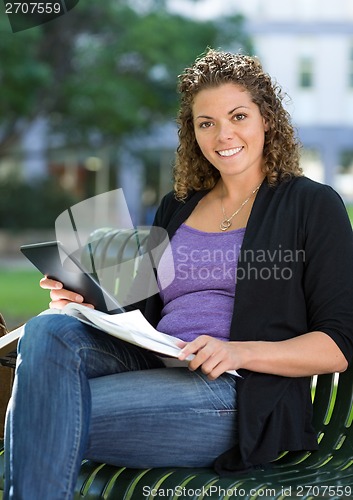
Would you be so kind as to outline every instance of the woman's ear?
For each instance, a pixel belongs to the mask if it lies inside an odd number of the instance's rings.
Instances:
[[[265,133],[266,132],[269,130],[269,124],[265,119],[264,117],[263,119],[263,124]]]

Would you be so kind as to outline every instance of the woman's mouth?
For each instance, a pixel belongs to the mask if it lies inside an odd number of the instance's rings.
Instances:
[[[224,157],[230,157],[235,155],[239,153],[243,148],[244,147],[240,147],[236,148],[230,149],[216,151],[219,156]]]

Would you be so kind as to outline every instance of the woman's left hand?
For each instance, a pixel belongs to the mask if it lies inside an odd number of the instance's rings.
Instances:
[[[181,346],[179,360],[184,360],[192,353],[195,357],[189,362],[189,369],[194,370],[200,368],[212,381],[225,372],[231,370],[247,369],[251,371],[289,377],[307,377],[318,374],[338,372],[347,370],[348,362],[343,353],[334,340],[326,333],[319,331],[312,331],[286,340],[278,341],[222,341],[206,335],[202,335],[191,342]]]
[[[238,360],[236,354],[234,347],[231,342],[222,341],[207,335],[201,335],[193,341],[188,343],[183,347],[179,356],[179,360],[185,360],[189,355],[194,354],[195,357],[189,362],[189,369],[193,371],[201,367],[202,372],[207,375],[210,380],[214,380],[228,370],[234,370],[238,368],[236,364]]]

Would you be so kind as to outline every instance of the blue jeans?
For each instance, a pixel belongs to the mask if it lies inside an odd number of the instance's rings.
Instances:
[[[192,372],[185,368],[165,368],[161,360],[152,353],[114,338],[65,315],[52,314],[35,318],[29,321],[19,345],[19,352],[12,398],[7,412],[5,450],[6,475],[4,500],[67,500],[72,498],[82,458],[135,468],[173,466],[193,467],[211,466],[217,456],[231,447],[237,439],[236,412],[236,377],[226,374],[211,382],[200,371]]]

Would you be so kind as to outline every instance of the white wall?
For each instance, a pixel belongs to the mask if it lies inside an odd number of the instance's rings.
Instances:
[[[227,0],[218,0],[219,4],[226,3],[228,11],[236,10],[242,12],[248,17],[260,20],[282,20],[293,21],[297,20],[304,21],[312,20],[317,21],[325,20],[332,21],[353,19],[353,2],[350,0]]]

